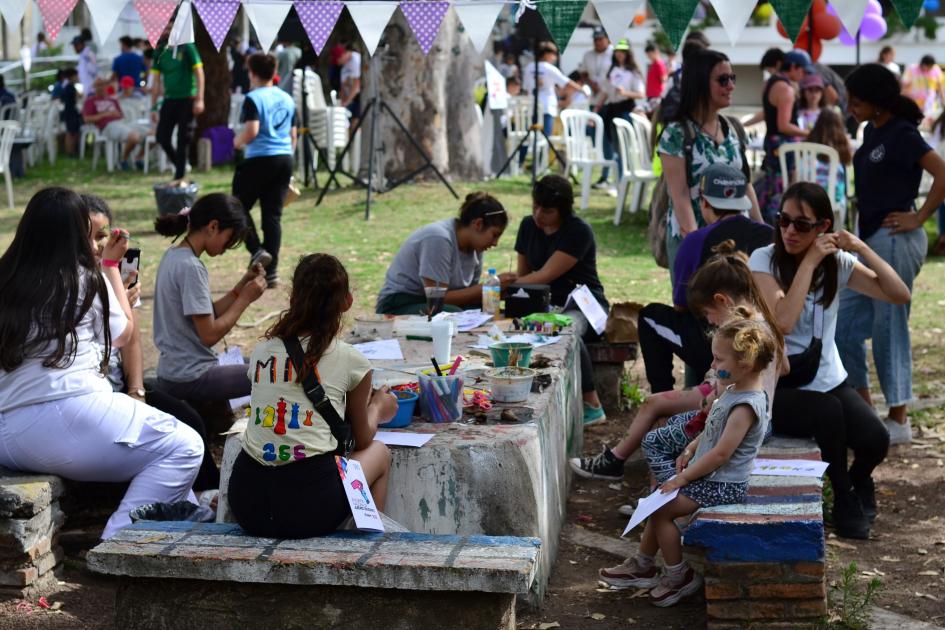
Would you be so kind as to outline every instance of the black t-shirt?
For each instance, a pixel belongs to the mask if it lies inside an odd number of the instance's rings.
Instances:
[[[916,127],[906,120],[896,117],[879,128],[870,123],[864,131],[862,145],[855,153],[853,161],[859,218],[860,237],[866,239],[877,232],[886,216],[891,212],[912,210],[919,188],[923,170],[919,163],[920,159],[931,150]]]
[[[538,228],[531,216],[527,216],[522,219],[516,238],[515,249],[517,253],[524,255],[531,269],[535,271],[541,269],[554,253],[559,250],[577,259],[577,263],[563,275],[550,283],[551,289],[551,304],[557,306],[564,306],[570,293],[577,285],[584,284],[605,308],[608,307],[603,288],[598,276],[596,266],[596,243],[592,229],[583,219],[573,217],[562,225],[555,233],[548,235]]]

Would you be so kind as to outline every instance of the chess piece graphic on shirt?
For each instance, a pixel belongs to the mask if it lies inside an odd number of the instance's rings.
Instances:
[[[313,414],[313,410],[307,410],[305,416],[303,423],[306,426],[313,426],[312,418]]]
[[[284,435],[286,432],[285,417],[287,406],[283,398],[280,397],[279,401],[277,404],[277,421],[273,432],[278,435]]]
[[[265,406],[263,413],[263,427],[272,427],[274,423],[275,409],[271,406]]]
[[[291,407],[291,417],[290,422],[288,426],[289,429],[298,429],[300,428],[298,420],[300,404],[294,402]]]
[[[260,413],[260,408],[256,406],[255,411],[255,424],[257,425],[261,424]]]

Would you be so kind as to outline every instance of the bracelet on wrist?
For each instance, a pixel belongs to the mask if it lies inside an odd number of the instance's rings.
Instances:
[[[102,266],[105,267],[120,268],[120,260],[102,259]]]

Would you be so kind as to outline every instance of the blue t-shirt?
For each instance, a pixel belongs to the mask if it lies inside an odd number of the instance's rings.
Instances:
[[[699,229],[687,235],[682,242],[676,256],[674,267],[673,301],[676,306],[688,307],[687,291],[690,278],[714,255],[713,248],[723,242],[730,239],[735,242],[736,249],[750,255],[755,249],[771,244],[773,239],[773,229],[765,224],[756,223],[743,215],[739,214]]]
[[[122,77],[129,76],[135,81],[135,86],[138,86],[146,70],[144,62],[141,56],[133,52],[127,52],[121,54],[114,58],[112,66],[113,73],[117,76],[119,81]]]
[[[259,120],[259,131],[256,137],[246,146],[245,157],[250,158],[292,154],[291,130],[295,124],[295,105],[293,99],[285,91],[273,86],[256,88],[248,93],[243,105],[241,120],[245,122],[251,120]]]
[[[908,121],[897,117],[878,128],[871,123],[864,130],[862,146],[855,153],[853,163],[857,198],[860,238],[867,239],[877,232],[886,216],[895,211],[906,212],[911,211],[917,197],[923,170],[919,163],[920,159],[932,149],[922,137],[918,129]]]

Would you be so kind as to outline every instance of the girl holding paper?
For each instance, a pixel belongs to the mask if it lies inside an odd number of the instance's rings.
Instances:
[[[355,445],[350,457],[360,463],[378,511],[384,510],[390,461],[389,448],[374,438],[378,424],[391,419],[397,410],[397,400],[386,388],[372,392],[371,363],[350,345],[338,340],[344,315],[353,305],[346,269],[335,257],[325,254],[311,254],[302,258],[295,270],[290,304],[252,352],[248,373],[252,384],[250,418],[229,482],[228,499],[238,523],[251,535],[281,538],[302,538],[328,534],[351,514],[335,456],[338,444],[326,419],[318,412],[301,384],[312,369],[327,398],[339,416],[351,424]],[[283,340],[297,337],[304,353],[304,366],[295,366]]]
[[[532,190],[533,212],[520,223],[515,245],[518,256],[518,284],[548,284],[551,289],[551,305],[564,308],[568,304],[570,295],[580,285],[584,285],[606,314],[610,310],[596,269],[596,244],[593,231],[586,221],[574,215],[573,207],[574,197],[570,183],[565,178],[555,175],[547,175],[537,182]],[[572,301],[565,314],[573,319],[574,334],[580,337],[580,362],[585,426],[606,420],[594,381],[592,363],[584,342],[598,340],[599,336],[577,305]]]
[[[768,399],[763,387],[763,372],[778,355],[778,343],[765,323],[749,319],[738,319],[722,326],[714,337],[712,344],[713,359],[712,366],[725,390],[712,406],[703,433],[688,446],[677,460],[676,475],[662,484],[660,491],[663,495],[677,490],[677,495],[650,515],[643,533],[638,553],[618,567],[600,570],[602,578],[614,571],[621,571],[624,585],[650,589],[650,599],[653,604],[662,607],[674,605],[684,597],[700,590],[703,580],[682,558],[681,537],[673,519],[689,515],[701,508],[742,502],[747,494],[749,476],[768,427]],[[664,569],[661,576],[654,562],[657,550],[663,553]]]

